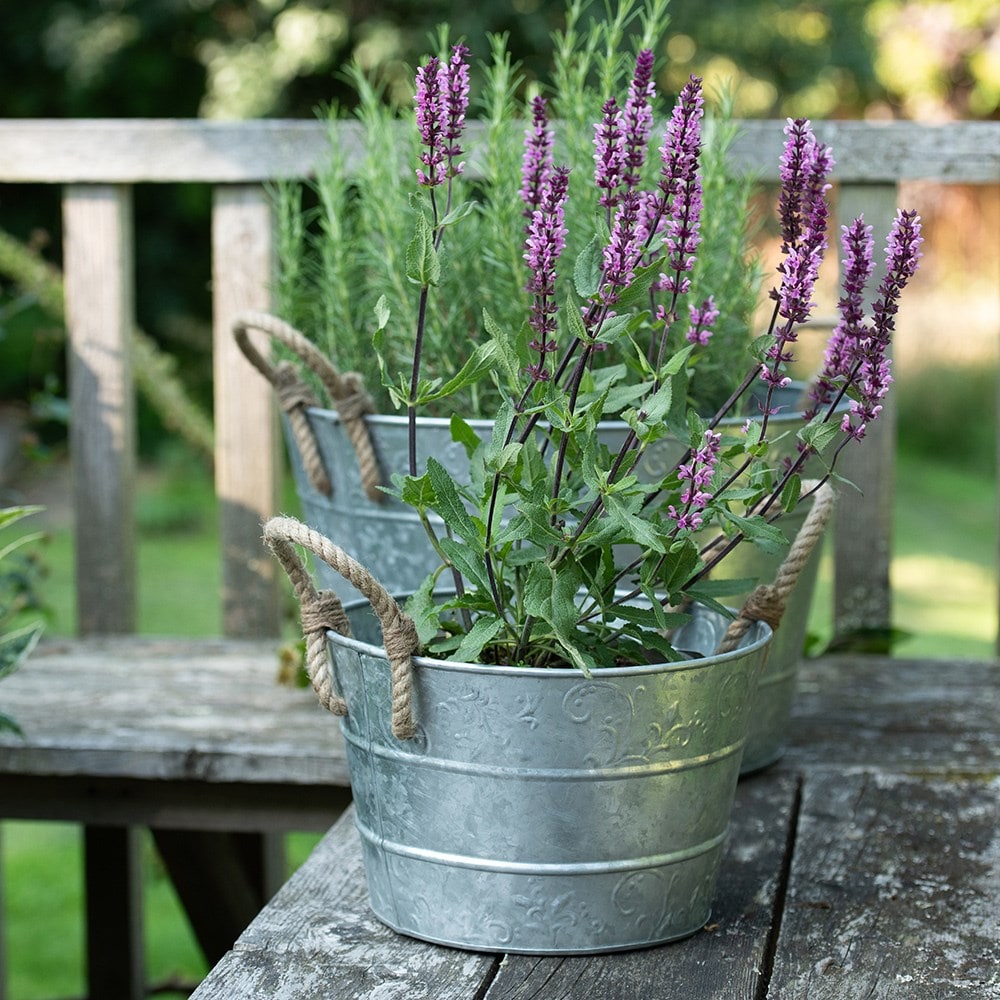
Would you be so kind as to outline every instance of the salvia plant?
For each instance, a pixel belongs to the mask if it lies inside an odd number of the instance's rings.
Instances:
[[[525,81],[512,59],[504,36],[495,35],[470,107],[480,133],[475,159],[462,173],[462,201],[468,213],[437,247],[441,268],[434,300],[422,322],[421,371],[448,382],[462,366],[463,352],[457,347],[479,336],[483,307],[505,328],[518,328],[533,302],[524,277],[524,228],[532,210],[521,189],[541,178],[522,175],[522,124],[530,125],[536,107],[558,124],[546,154],[569,169],[569,195],[564,206],[566,247],[557,266],[564,277],[593,235],[593,113],[611,93],[627,96],[633,69],[627,52],[652,49],[666,26],[666,0],[622,0],[611,18],[588,18],[590,0],[570,0],[564,29],[555,36],[551,80],[545,87]],[[404,255],[412,231],[412,164],[419,155],[420,136],[356,66],[348,70],[359,100],[354,116],[365,132],[364,146],[350,148],[338,109],[328,111],[334,125],[328,154],[312,184],[282,183],[275,190],[280,239],[276,300],[280,315],[315,339],[342,371],[360,371],[381,413],[392,408],[370,348],[372,309],[383,294],[393,303],[393,335],[383,348],[389,368],[403,369],[412,357],[419,302],[409,294]],[[730,395],[742,375],[730,359],[746,349],[760,292],[761,270],[751,249],[753,177],[735,172],[725,154],[736,134],[727,95],[721,93],[715,110],[702,121],[701,181],[714,210],[701,229],[701,249],[690,276],[694,299],[714,295],[719,318],[687,387],[694,406],[708,416]],[[489,380],[463,385],[444,400],[427,400],[423,413],[448,416],[451,407],[472,418],[492,417],[501,398]],[[652,86],[652,59],[648,59],[634,97],[620,112],[663,121],[666,110]],[[630,170],[647,184],[655,180],[658,136],[650,129],[646,149],[629,150]],[[604,363],[629,362],[624,344],[609,343]],[[435,47],[446,63],[449,49],[445,27]]]
[[[874,270],[873,230],[861,217],[843,228],[843,288],[836,325],[792,452],[776,458],[769,426],[801,326],[809,317],[819,267],[827,249],[832,151],[817,140],[808,120],[788,121],[780,167],[779,216],[783,243],[769,328],[730,364],[743,374],[726,400],[707,416],[689,404],[689,386],[723,316],[718,298],[692,287],[712,206],[706,202],[702,166],[705,109],[701,81],[693,76],[679,95],[662,133],[654,137],[652,51],[640,49],[623,94],[607,94],[595,112],[589,168],[584,178],[558,161],[556,130],[544,95],[530,101],[519,173],[521,280],[529,298],[525,314],[513,324],[465,294],[460,308],[480,310],[454,375],[445,380],[423,368],[430,316],[460,305],[442,301],[451,240],[476,215],[463,190],[470,69],[466,48],[456,44],[446,56],[430,58],[416,73],[415,227],[398,264],[414,307],[399,309],[393,284],[375,303],[374,349],[387,395],[410,416],[409,468],[393,472],[390,493],[419,512],[441,564],[407,603],[427,654],[470,662],[590,668],[676,658],[668,637],[691,600],[714,604],[719,582],[708,577],[739,544],[779,549],[787,544],[777,522],[817,487],[802,488],[805,463],[819,464],[819,483],[834,475],[839,456],[878,416],[891,381],[888,351],[900,297],[920,260],[920,222],[915,212],[898,211],[885,248],[886,268],[868,317],[864,302]],[[432,405],[452,410],[451,430],[468,455],[468,475],[456,479],[432,456],[419,463],[417,415]],[[486,384],[497,399],[492,434],[481,438],[452,403],[458,393]],[[651,474],[647,454],[668,436],[681,440],[683,452],[667,471]],[[744,423],[722,420],[754,393],[758,401]],[[393,343],[404,338],[412,350],[403,371],[393,367]],[[586,227],[569,262],[570,218]],[[599,430],[613,417],[622,430],[611,444]],[[481,257],[489,256],[488,234],[482,234]],[[439,516],[446,528],[435,532],[430,514]],[[587,205],[571,206],[581,189]],[[406,334],[399,316],[415,326]]]

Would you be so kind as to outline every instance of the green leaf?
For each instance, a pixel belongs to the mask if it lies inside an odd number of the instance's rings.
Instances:
[[[0,678],[13,673],[27,658],[35,647],[43,631],[43,626],[39,623],[32,624],[19,628],[0,637]]]
[[[663,379],[676,375],[684,369],[691,354],[694,349],[694,345],[687,345],[670,356],[660,369],[659,376]]]
[[[526,613],[549,624],[570,662],[588,676],[595,663],[579,648],[578,624],[578,614],[574,599],[583,581],[577,566],[565,561],[556,571],[546,562],[533,564],[528,573],[524,591],[524,603]]]
[[[421,405],[440,399],[449,397],[469,385],[479,381],[493,369],[498,351],[495,341],[488,341],[479,344],[459,371],[444,384],[431,391],[421,393],[417,401]]]
[[[583,299],[591,299],[600,289],[603,271],[603,242],[596,234],[577,257],[574,268],[574,284],[577,294]]]
[[[450,420],[450,429],[452,440],[462,445],[470,458],[481,443],[481,439],[469,423],[457,413],[453,413]]]
[[[563,314],[566,318],[569,332],[573,339],[585,342],[589,342],[590,338],[582,317],[578,301],[575,297],[570,296],[564,309]]]
[[[23,731],[18,725],[14,719],[0,712],[0,732],[8,731],[22,737],[25,735]]]
[[[414,621],[421,645],[425,645],[431,641],[439,630],[439,608],[434,599],[434,590],[437,580],[437,574],[430,574],[408,598],[404,610]]]
[[[452,209],[440,222],[440,228],[453,225],[467,217],[477,210],[477,204],[473,201],[466,201]]]
[[[680,612],[665,612],[661,605],[654,601],[648,606],[631,604],[615,605],[614,612],[616,617],[639,626],[643,629],[651,631],[676,627],[690,620],[690,615]]]
[[[26,505],[0,509],[0,528],[13,523],[22,518],[39,512],[45,509],[43,506],[35,505]]]
[[[704,605],[708,608],[717,612],[728,619],[734,618],[732,610],[715,599],[707,590],[703,589],[704,580],[700,583],[685,592],[688,597],[700,604]]]
[[[516,351],[512,346],[510,339],[488,311],[484,307],[483,312],[484,327],[495,348],[494,360],[497,368],[501,371],[508,386],[512,388],[520,385],[520,371],[522,366]]]
[[[774,554],[780,554],[788,548],[788,540],[780,529],[774,525],[768,524],[766,520],[759,515],[744,517],[737,515],[722,507],[721,514],[726,520],[735,525],[745,538],[765,551]]]
[[[789,481],[785,485],[782,491],[781,498],[781,503],[783,510],[787,513],[792,511],[798,503],[801,493],[801,477],[797,474],[790,477]]]
[[[661,578],[660,585],[672,594],[692,577],[697,570],[700,560],[698,547],[690,537],[673,542],[669,550],[660,574]]]
[[[498,616],[481,616],[475,622],[472,627],[463,637],[454,654],[454,660],[465,663],[479,663],[483,647],[495,638],[504,629],[504,621]]]
[[[391,479],[395,489],[389,492],[402,502],[422,512],[435,506],[436,494],[427,473],[417,477],[397,473],[393,473]]]
[[[391,312],[386,297],[383,293],[378,299],[375,305],[374,309],[378,330],[381,331],[387,327],[391,316]]]
[[[624,336],[634,334],[644,321],[644,314],[621,313],[604,321],[593,340],[597,343],[612,345]]]
[[[635,276],[626,289],[622,290],[616,303],[616,310],[627,310],[640,303],[648,305],[648,299],[649,289],[653,281],[657,279],[662,269],[661,262],[657,261],[652,264],[635,268],[634,272]]]
[[[633,512],[628,504],[615,494],[605,494],[604,499],[604,506],[609,517],[621,531],[623,543],[633,542],[643,547],[661,553],[666,551],[665,541],[647,520]]]
[[[821,455],[828,445],[836,438],[840,431],[838,424],[824,420],[822,414],[816,416],[804,427],[798,431],[797,438],[805,444],[815,449]]]
[[[435,494],[433,507],[442,518],[449,530],[460,537],[480,555],[484,552],[483,539],[481,532],[470,516],[456,484],[447,470],[435,457],[429,456],[427,460],[427,476]]]
[[[417,217],[416,231],[406,250],[406,275],[409,280],[423,287],[439,284],[441,272],[439,259],[433,243],[433,232],[426,216],[421,212]]]
[[[486,468],[491,471],[497,471],[501,466],[501,454],[512,425],[517,415],[512,400],[504,398],[497,410],[492,434],[487,444],[485,459]]]
[[[490,588],[481,546],[478,554],[469,545],[452,538],[445,537],[440,540],[440,546],[452,566],[475,587],[482,592],[489,593]]]

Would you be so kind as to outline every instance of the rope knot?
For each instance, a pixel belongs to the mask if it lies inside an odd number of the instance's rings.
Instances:
[[[317,593],[314,599],[300,601],[300,616],[303,632],[307,635],[318,633],[322,635],[331,630],[345,636],[350,636],[350,624],[340,600],[332,591],[325,590]]]
[[[297,409],[313,407],[317,405],[315,397],[309,387],[298,375],[291,363],[287,361],[281,361],[273,370],[273,384],[280,406],[284,412],[289,413]]]
[[[358,373],[348,373],[343,378],[343,386],[347,391],[335,401],[337,411],[343,421],[348,422],[358,420],[367,415],[375,412],[375,407],[372,398],[365,389]]]
[[[417,650],[419,646],[419,639],[414,620],[402,612],[383,628],[383,646],[390,662],[398,660],[408,660]]]
[[[780,589],[773,585],[759,585],[747,598],[740,613],[740,617],[752,622],[757,621],[763,621],[776,631],[779,626],[786,606],[785,598]]]

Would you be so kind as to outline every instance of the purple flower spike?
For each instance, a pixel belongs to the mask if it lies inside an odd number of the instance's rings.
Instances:
[[[696,173],[701,145],[701,121],[704,112],[700,78],[692,76],[681,92],[673,110],[660,151],[662,166],[659,187],[666,199],[670,199],[682,183]]]
[[[845,416],[842,429],[856,439],[863,438],[868,423],[876,419],[882,409],[881,404],[892,382],[891,361],[887,354],[895,327],[895,317],[901,292],[918,268],[922,241],[920,218],[915,211],[899,211],[889,233],[886,251],[887,273],[880,284],[873,310],[873,324],[869,336],[859,342],[860,363],[857,370],[860,398],[852,402],[851,413]]]
[[[533,211],[540,207],[543,191],[549,180],[553,167],[553,135],[547,121],[547,101],[542,96],[536,96],[532,102],[532,127],[526,131],[522,167],[522,184],[520,195],[526,207],[524,213],[530,220]]]
[[[696,451],[688,463],[681,464],[678,468],[678,478],[690,484],[681,492],[680,499],[685,508],[679,512],[673,504],[668,506],[668,516],[675,521],[680,530],[696,530],[701,528],[703,521],[702,512],[712,496],[708,489],[717,463],[721,440],[721,434],[709,430],[705,432],[703,446]]]
[[[540,354],[539,363],[528,367],[529,377],[534,381],[544,380],[549,377],[544,365],[544,356],[556,350],[556,342],[551,336],[557,329],[557,304],[555,299],[556,265],[565,246],[566,229],[564,219],[564,207],[568,192],[569,168],[557,166],[552,172],[542,191],[539,207],[533,212],[528,227],[524,258],[532,275],[526,287],[534,297],[529,323],[536,335],[530,346]]]
[[[655,95],[655,86],[652,80],[654,57],[652,50],[641,50],[637,56],[635,70],[622,116],[624,135],[623,160],[623,183],[627,189],[634,189],[639,185],[646,158],[649,139],[652,131],[653,119],[652,101]]]
[[[431,57],[425,65],[417,70],[415,99],[416,109],[415,115],[422,145],[427,148],[420,154],[420,160],[427,169],[416,171],[418,182],[422,186],[433,187],[442,183],[445,177],[444,162],[444,143],[445,109],[443,89],[447,82],[447,78],[437,57]]]
[[[858,354],[859,344],[866,335],[864,293],[874,268],[872,226],[865,225],[863,216],[859,216],[850,226],[843,227],[841,240],[844,253],[842,295],[838,302],[839,319],[828,341],[822,370],[810,392],[811,404],[803,418],[809,420],[823,408],[833,403],[840,391],[843,380],[849,378]]]
[[[594,144],[595,184],[603,192],[599,200],[599,204],[609,209],[619,203],[618,189],[622,181],[625,164],[625,138],[621,126],[621,113],[614,98],[609,98],[603,106],[601,122],[594,126],[595,132]]]
[[[679,95],[660,150],[662,163],[661,177],[658,185],[665,205],[669,199],[669,216],[665,241],[668,251],[668,271],[663,286],[675,295],[684,294],[690,286],[690,281],[682,276],[693,268],[697,248],[700,242],[700,216],[702,201],[702,191],[698,168],[701,145],[701,122],[704,112],[700,78],[692,76]]]
[[[621,198],[621,203],[616,213],[610,241],[603,253],[605,285],[600,296],[605,304],[612,304],[618,301],[620,291],[629,285],[636,275],[634,269],[640,261],[642,250],[637,234],[640,205],[638,194],[628,190]]]
[[[712,327],[721,312],[715,307],[714,296],[709,296],[700,307],[693,305],[689,306],[690,327],[686,335],[687,341],[692,344],[707,345],[713,333]]]
[[[804,200],[808,167],[815,141],[811,128],[811,122],[807,119],[788,119],[783,133],[787,136],[780,162],[781,191],[779,197],[779,214],[783,239],[782,251],[786,253],[799,244],[804,224],[803,217],[806,210]]]
[[[461,43],[454,46],[444,79],[445,93],[443,105],[444,111],[443,132],[447,144],[443,152],[449,161],[448,176],[455,176],[461,173],[464,165],[455,162],[463,151],[459,144],[464,128],[470,88],[468,59],[469,49]]]
[[[461,173],[462,166],[454,161],[463,152],[458,142],[464,129],[469,90],[469,75],[466,61],[469,49],[462,45],[456,45],[446,68],[437,57],[430,58],[425,65],[417,70],[415,100],[417,125],[424,151],[420,155],[420,160],[426,169],[416,170],[418,182],[421,186],[434,187]]]
[[[827,227],[829,212],[826,196],[830,188],[828,178],[834,162],[829,148],[816,142],[807,119],[788,122],[785,131],[788,136],[781,162],[782,189],[779,200],[785,258],[778,268],[782,276],[780,287],[770,293],[778,303],[778,316],[784,321],[774,334],[774,342],[765,354],[767,362],[761,373],[762,380],[774,389],[787,384],[789,380],[780,374],[779,367],[792,361],[794,356],[786,348],[797,340],[796,326],[808,320],[814,304],[812,298],[820,266],[828,244]]]

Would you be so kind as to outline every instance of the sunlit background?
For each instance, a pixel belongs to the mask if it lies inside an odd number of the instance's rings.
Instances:
[[[311,118],[325,105],[349,109],[352,95],[342,69],[353,59],[378,81],[388,101],[406,108],[411,100],[412,68],[443,20],[484,59],[487,32],[506,32],[528,82],[546,76],[550,33],[562,23],[564,0],[477,0],[476,4],[410,0],[255,0],[35,0],[4,4],[0,49],[0,118],[95,117]],[[894,650],[903,656],[992,657],[997,630],[996,413],[1000,300],[1000,186],[954,187],[907,183],[901,199],[924,215],[927,253],[921,275],[903,303],[896,349],[899,428],[893,576],[894,624],[908,634]],[[661,90],[672,95],[693,72],[705,77],[707,92],[732,91],[736,116],[940,120],[997,118],[1000,101],[1000,6],[993,0],[673,0],[671,27],[662,42]],[[13,503],[28,485],[49,502],[46,597],[52,633],[74,631],[69,510],[66,492],[64,334],[36,267],[58,268],[61,258],[58,191],[41,186],[0,186],[0,428],[24,447],[0,452],[0,501]],[[196,449],[166,430],[160,415],[141,407],[140,578],[157,580],[157,590],[141,593],[140,627],[146,632],[216,632],[219,628],[216,520],[210,475]],[[194,185],[136,188],[138,322],[175,364],[186,392],[205,413],[211,412],[208,190]],[[78,830],[56,824],[5,824],[11,1000],[80,994],[82,979]],[[161,984],[196,980],[205,968],[151,849],[146,864],[150,975]],[[814,617],[819,636],[828,625],[829,573],[827,568]],[[833,311],[836,273],[826,273],[818,311]],[[205,583],[204,599],[190,599],[194,578]],[[765,230],[760,249],[774,250]]]

